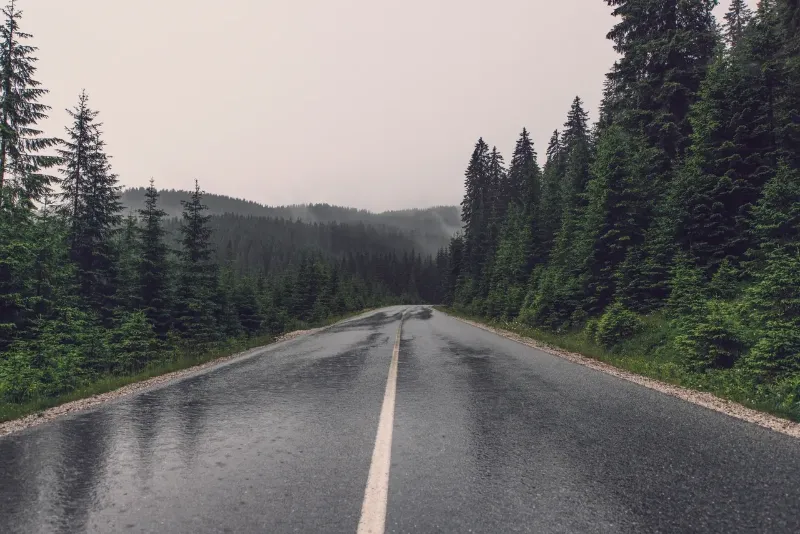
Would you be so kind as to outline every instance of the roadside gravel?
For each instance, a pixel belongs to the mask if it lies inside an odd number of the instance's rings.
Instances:
[[[127,385],[119,389],[70,402],[29,415],[23,418],[0,423],[0,437],[45,423],[66,415],[86,410],[109,401],[161,386],[169,382],[194,375],[213,367],[238,359],[245,358],[262,350],[266,347],[262,346],[228,356],[215,359],[205,363],[185,369],[169,373]],[[270,345],[295,339],[304,335],[311,334],[324,329],[324,328],[307,330],[300,330],[284,334],[278,338]]]
[[[742,405],[716,396],[710,393],[696,391],[666,383],[629,372],[600,361],[575,353],[570,352],[544,344],[533,339],[524,337],[509,331],[493,327],[477,322],[450,315],[449,316],[462,322],[507,338],[519,343],[567,360],[623,379],[663,393],[704,407],[796,438],[800,438],[800,424],[751,409]]]

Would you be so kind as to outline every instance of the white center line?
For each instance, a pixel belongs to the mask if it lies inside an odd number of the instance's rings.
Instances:
[[[384,534],[387,508],[394,410],[396,393],[396,383],[400,344],[403,322],[406,313],[403,313],[396,337],[388,377],[368,479],[357,534]]]

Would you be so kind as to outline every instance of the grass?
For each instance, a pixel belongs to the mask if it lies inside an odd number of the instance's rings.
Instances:
[[[60,405],[116,390],[125,386],[174,372],[188,369],[241,352],[271,344],[276,340],[277,336],[259,336],[248,338],[240,338],[221,343],[205,351],[199,353],[186,349],[180,350],[177,356],[165,361],[153,363],[141,371],[125,375],[113,375],[105,376],[68,393],[54,397],[46,397],[36,398],[24,403],[0,403],[0,423],[17,419]],[[308,325],[302,323],[295,325],[295,330],[331,325],[371,310],[364,310],[334,317],[321,323]]]
[[[663,316],[657,315],[643,318],[645,325],[641,332],[610,349],[599,346],[582,332],[571,331],[557,332],[533,328],[521,323],[490,319],[439,306],[441,311],[456,317],[467,319],[511,332],[547,345],[583,355],[640,375],[690,389],[707,392],[757,410],[795,421],[800,423],[800,378],[789,378],[781,382],[769,384],[756,384],[746,373],[739,369],[716,370],[703,373],[691,372],[682,365],[681,356],[671,343],[676,333]]]

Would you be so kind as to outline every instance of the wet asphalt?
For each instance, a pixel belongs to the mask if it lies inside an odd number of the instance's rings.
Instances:
[[[265,532],[356,532],[397,328],[406,310],[400,348],[386,526],[387,532],[579,532],[800,532],[800,441],[531,349],[420,306],[387,308],[318,333],[272,346],[247,358],[0,439],[0,533],[80,532]]]

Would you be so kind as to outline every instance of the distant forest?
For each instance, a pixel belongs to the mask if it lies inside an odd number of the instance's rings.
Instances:
[[[592,126],[581,98],[575,98],[562,129],[554,133],[543,155],[543,169],[527,131],[522,131],[507,168],[500,152],[478,139],[466,173],[466,192],[462,205],[464,232],[449,245],[446,302],[465,312],[567,336],[586,347],[650,357],[639,365],[659,368],[662,377],[697,387],[708,388],[800,417],[800,4],[795,0],[762,0],[754,13],[744,0],[734,0],[721,22],[713,14],[717,1],[608,0],[617,22],[608,35],[620,57],[607,75],[600,115]]]
[[[441,206],[423,209],[400,210],[375,213],[366,210],[322,204],[316,204],[281,206],[266,206],[252,201],[206,193],[203,199],[210,215],[232,215],[266,217],[275,219],[298,220],[308,223],[326,223],[361,224],[400,230],[407,234],[413,241],[417,249],[431,255],[441,248],[447,247],[452,236],[461,229],[460,208],[456,206]],[[179,217],[182,211],[182,203],[191,197],[191,192],[171,189],[159,191],[161,208],[171,217]],[[129,210],[135,211],[143,207],[145,188],[131,188],[122,192],[121,203]]]

